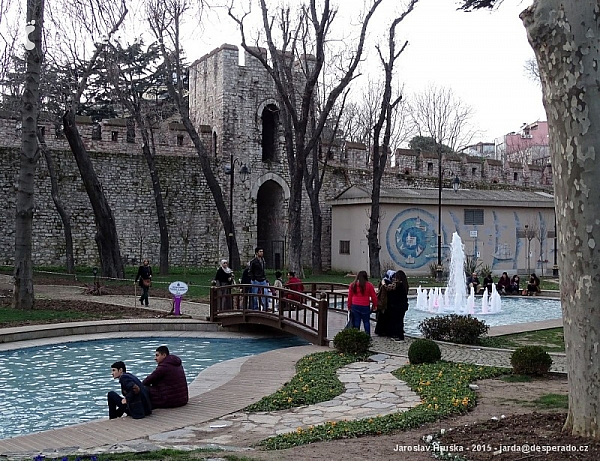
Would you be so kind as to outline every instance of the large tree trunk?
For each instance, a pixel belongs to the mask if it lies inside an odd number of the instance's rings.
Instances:
[[[152,183],[158,221],[160,238],[159,263],[159,271],[161,275],[167,275],[169,272],[169,236],[166,216],[159,177],[155,164],[153,152],[154,152],[154,147],[151,151],[150,145],[154,146],[153,139],[151,139],[148,130],[140,114],[138,112],[136,119],[141,132],[143,142],[142,149],[148,165]]]
[[[596,151],[600,145],[600,104],[598,64],[600,60],[599,37],[599,10],[597,1],[539,0],[520,15],[527,29],[529,41],[536,54],[542,82],[544,102],[548,119],[558,230],[559,262],[565,343],[569,384],[569,410],[564,429],[575,434],[600,439],[600,355],[598,351],[600,340],[600,255],[597,247],[600,243],[600,180],[600,161],[596,157]]]
[[[120,251],[120,247],[114,217],[112,212],[79,133],[75,121],[75,115],[72,110],[67,110],[63,117],[64,132],[76,161],[93,210],[96,227],[96,234],[95,238],[99,253],[102,277],[124,278],[124,269]]]
[[[15,223],[15,256],[13,301],[14,307],[24,309],[32,309],[34,305],[33,271],[32,254],[32,233],[34,209],[35,205],[34,200],[35,175],[40,153],[37,137],[37,130],[39,98],[40,74],[42,58],[41,40],[43,24],[44,0],[27,0],[26,55],[27,64],[23,96],[22,119],[22,143],[18,181]]]
[[[45,143],[45,141],[40,139],[40,145],[46,161],[51,183],[51,194],[53,201],[61,219],[64,228],[65,244],[65,261],[67,273],[71,274],[75,273],[74,255],[71,224],[70,219],[70,215],[67,211],[60,197],[57,177],[55,165],[50,151]]]

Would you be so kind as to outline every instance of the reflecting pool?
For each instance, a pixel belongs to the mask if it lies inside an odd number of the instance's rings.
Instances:
[[[152,372],[156,366],[153,353],[159,345],[167,345],[171,352],[181,357],[189,385],[201,371],[214,364],[234,358],[252,355],[279,348],[308,344],[294,337],[249,339],[173,337],[152,337],[148,338],[93,340],[11,350],[0,353],[0,414],[0,439],[66,426],[100,418],[107,417],[106,395],[111,389],[120,392],[118,381],[112,379],[110,367],[115,361],[124,360],[127,370],[142,379]]]
[[[502,298],[501,312],[493,314],[477,314],[473,316],[483,321],[489,326],[497,326],[546,320],[556,319],[560,319],[562,315],[560,300],[547,298],[535,297],[506,296]],[[437,314],[416,309],[416,297],[409,299],[409,309],[406,314],[405,319],[405,333],[412,336],[421,336],[418,326],[423,319],[436,316]]]

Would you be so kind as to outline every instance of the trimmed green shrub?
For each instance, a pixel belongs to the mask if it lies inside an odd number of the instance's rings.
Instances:
[[[547,374],[551,367],[553,361],[549,354],[540,346],[523,346],[514,351],[511,356],[511,364],[515,374],[535,376],[542,376]]]
[[[418,327],[425,338],[434,340],[451,342],[459,344],[466,344],[473,345],[478,344],[480,337],[488,332],[489,326],[484,322],[470,315],[465,315],[451,314],[449,315],[432,317],[422,320]]]
[[[417,339],[409,346],[408,354],[409,362],[414,365],[424,363],[435,363],[441,359],[441,352],[439,346],[433,341],[429,339]]]
[[[333,341],[334,346],[339,352],[357,355],[365,355],[368,351],[372,341],[370,336],[366,332],[353,328],[345,329],[336,334]]]

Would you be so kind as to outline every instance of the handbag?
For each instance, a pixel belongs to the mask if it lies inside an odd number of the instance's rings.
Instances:
[[[350,309],[348,312],[347,319],[347,323],[345,327],[344,326],[344,330],[353,328],[353,313]]]
[[[151,279],[142,279],[142,283],[144,287],[150,287],[152,282],[151,283]]]

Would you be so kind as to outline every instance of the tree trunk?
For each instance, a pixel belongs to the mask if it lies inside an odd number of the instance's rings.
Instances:
[[[154,149],[150,149],[151,142],[154,147],[153,141],[150,137],[148,130],[140,114],[136,112],[136,120],[141,132],[143,142],[142,149],[148,165],[151,178],[159,227],[160,242],[159,259],[159,273],[166,276],[169,272],[169,235],[159,176],[154,160]]]
[[[203,173],[207,182],[208,187],[212,194],[218,214],[223,225],[224,229],[229,229],[230,218],[220,185],[215,176],[212,170],[206,149],[192,123],[188,116],[180,110],[180,115],[183,123],[196,149],[200,162]],[[233,234],[231,238],[227,238],[227,243],[231,246],[230,250],[232,255],[232,260],[228,263],[233,267],[241,267],[241,263],[235,228],[234,226],[231,230]]]
[[[595,152],[600,144],[600,104],[598,63],[600,59],[598,32],[599,11],[597,1],[538,0],[520,15],[527,29],[529,41],[536,54],[542,82],[544,102],[548,120],[558,230],[559,258],[558,262],[561,278],[561,296],[569,388],[569,409],[564,429],[574,434],[596,439],[600,438],[600,356],[598,349],[600,338],[600,255],[596,246],[600,244],[600,225],[598,219],[600,212],[600,165]]]
[[[66,210],[60,197],[57,177],[55,165],[50,151],[47,147],[44,140],[40,140],[40,145],[46,161],[51,183],[51,194],[53,201],[61,219],[64,228],[65,244],[65,261],[67,273],[71,274],[75,273],[74,255],[71,224],[70,219],[70,215]]]
[[[99,253],[102,277],[124,278],[124,269],[120,251],[120,247],[114,217],[112,212],[79,133],[75,121],[75,114],[70,109],[65,112],[63,118],[64,132],[77,163],[87,193],[91,203],[96,225],[96,234],[95,238]]]
[[[26,51],[26,68],[25,85],[22,99],[23,103],[22,112],[22,143],[18,181],[15,222],[15,254],[13,304],[15,308],[26,309],[32,309],[34,305],[33,270],[32,253],[32,233],[35,202],[34,201],[35,175],[40,153],[37,136],[40,76],[42,57],[41,41],[43,24],[44,0],[27,0]]]

